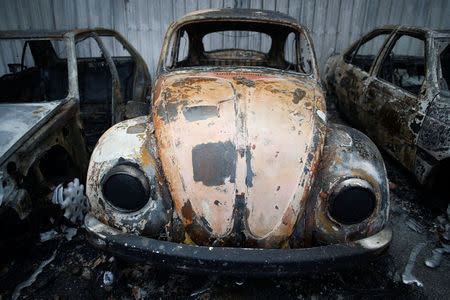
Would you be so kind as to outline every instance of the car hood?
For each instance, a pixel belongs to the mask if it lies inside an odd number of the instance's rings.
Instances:
[[[63,100],[56,100],[58,101],[29,103],[0,103],[0,118],[2,121],[2,125],[0,131],[0,165],[44,124],[55,115],[58,109],[64,102]]]
[[[182,221],[191,240],[200,245],[223,245],[257,247],[281,247],[293,232],[296,222],[303,215],[309,187],[314,179],[314,169],[319,157],[324,135],[325,111],[322,95],[315,97],[318,90],[314,82],[302,78],[260,73],[236,72],[210,73],[175,73],[161,78],[156,85],[153,119],[162,164],[178,216]]]

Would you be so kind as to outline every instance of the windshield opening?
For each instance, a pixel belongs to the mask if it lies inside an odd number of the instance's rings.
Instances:
[[[166,58],[166,68],[173,69],[201,66],[267,67],[298,72],[308,74],[312,72],[311,48],[303,32],[298,31],[294,28],[282,25],[264,23],[236,21],[211,21],[186,24],[172,34]]]

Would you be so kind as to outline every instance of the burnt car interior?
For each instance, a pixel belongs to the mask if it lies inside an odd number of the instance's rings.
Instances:
[[[15,62],[8,64],[10,72],[0,77],[0,88],[2,92],[0,96],[0,102],[36,102],[58,100],[64,99],[68,94],[68,71],[67,60],[62,40],[38,39],[40,40],[20,40],[23,44],[22,55],[15,55],[20,59],[20,63]],[[76,48],[81,116],[83,120],[89,147],[93,147],[102,133],[112,125],[112,107],[111,102],[113,90],[112,74],[104,55],[97,43],[92,37],[78,39]],[[111,36],[101,36],[100,38],[108,51],[118,49],[120,51],[110,51],[113,53],[118,52],[124,56],[112,56],[119,78],[121,95],[125,102],[132,100],[136,68],[136,63],[134,59],[118,40]]]
[[[380,68],[378,77],[383,79],[413,94],[418,94],[422,86],[425,76],[425,42],[422,38],[404,34],[396,37],[393,44],[386,54]]]
[[[20,57],[20,63],[14,63],[8,64],[11,73],[3,75],[0,79],[0,88],[2,91],[0,98],[0,102],[31,102],[55,100],[63,99],[67,94],[68,89],[67,70],[67,61],[58,57],[50,40],[31,40],[24,41],[22,53]],[[34,63],[25,63],[25,57],[33,60]],[[29,53],[32,57],[27,57]]]
[[[378,52],[388,36],[392,31],[377,31],[372,33],[361,39],[359,43],[354,47],[346,54],[344,56],[345,61],[354,65],[358,67],[365,72],[369,73],[373,62]]]
[[[109,66],[101,49],[94,38],[89,37],[85,39],[79,40],[76,47],[78,71],[78,81],[79,87],[81,116],[85,125],[86,137],[89,146],[93,146],[104,131],[105,131],[112,125],[112,107],[111,102],[113,90],[113,79]],[[136,64],[132,56],[127,51],[124,56],[112,56],[119,77],[120,85],[120,92],[125,102],[133,99],[133,91],[134,75]],[[112,46],[112,42],[118,43],[117,39],[113,41],[109,39],[114,37],[100,37],[105,47]]]
[[[403,34],[399,34],[395,38],[391,46],[385,55],[378,73],[378,77],[391,83],[413,94],[418,94],[422,86],[425,76],[425,54],[424,56],[425,43],[422,37]],[[354,65],[366,72],[369,73],[376,57],[391,32],[390,30],[376,31],[365,37],[350,50],[344,57],[345,61]]]
[[[302,34],[287,26],[246,22],[228,21],[212,22],[190,23],[180,28],[175,36],[175,44],[172,48],[171,59],[169,63],[169,68],[204,66],[260,66],[300,72],[309,74],[311,70],[311,63],[309,59],[309,46]],[[219,42],[226,46],[222,48],[211,48],[211,44]],[[298,52],[302,53],[302,57],[296,57]],[[300,47],[297,52],[295,47]],[[287,39],[288,35],[293,38]]]

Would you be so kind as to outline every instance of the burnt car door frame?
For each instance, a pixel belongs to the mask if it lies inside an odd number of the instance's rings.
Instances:
[[[367,123],[366,132],[393,157],[403,162],[404,166],[410,170],[414,170],[417,145],[417,141],[423,120],[430,101],[433,97],[427,94],[431,92],[427,87],[427,83],[431,77],[430,71],[427,67],[429,54],[429,38],[424,32],[407,30],[399,27],[389,38],[387,43],[384,44],[383,48],[371,69],[371,74],[362,98],[364,104],[369,110],[367,115],[370,119]],[[413,93],[380,77],[381,68],[384,62],[388,57],[395,46],[402,36],[409,36],[413,38],[419,39],[424,42],[424,64],[425,76],[418,94]]]
[[[146,64],[144,60],[134,47],[122,36],[118,33],[112,30],[104,29],[91,29],[93,30],[72,31],[65,34],[67,52],[67,56],[69,68],[69,94],[68,98],[74,98],[79,104],[80,98],[78,76],[78,70],[76,50],[76,44],[90,37],[94,39],[99,47],[101,52],[104,56],[110,70],[113,82],[113,89],[111,103],[117,106],[113,108],[114,116],[113,123],[117,123],[125,118],[128,108],[125,103],[120,91],[120,81],[115,64],[110,53],[106,48],[100,38],[103,36],[115,38],[125,50],[129,52],[135,63],[134,70],[132,99],[128,102],[143,102],[147,104],[145,107],[148,108],[148,95],[151,88],[151,78]],[[130,118],[135,116],[126,116]],[[129,103],[132,105],[136,103]]]
[[[362,101],[361,101],[367,88],[367,84],[370,79],[374,66],[377,62],[381,52],[390,39],[395,30],[390,28],[373,30],[361,38],[348,49],[342,57],[342,61],[337,65],[335,73],[336,79],[336,83],[340,88],[335,89],[337,93],[341,93],[345,92],[345,95],[337,96],[341,99],[345,99],[345,108],[341,109],[349,114],[347,118],[353,118],[353,122],[356,122],[357,127],[361,129],[367,128],[364,120],[367,115],[367,109]],[[353,63],[353,60],[363,45],[382,35],[385,34],[386,36],[382,45],[376,52],[368,71],[363,70],[360,67]],[[342,100],[338,105],[343,105]],[[360,116],[361,112],[364,116]]]
[[[107,111],[106,112],[111,114],[111,118],[105,122],[98,122],[95,115],[92,119],[88,116],[83,118],[86,137],[88,148],[92,149],[99,138],[110,126],[124,120],[144,115],[148,115],[150,111],[149,98],[151,86],[151,77],[146,64],[144,60],[131,44],[117,32],[112,30],[100,28],[86,29],[72,31],[65,34],[69,77],[69,93],[68,98],[72,98],[76,100],[83,117],[83,110],[87,115],[95,114],[98,110],[87,107],[88,105],[83,106],[80,87],[79,76],[79,57],[77,57],[77,44],[82,41],[88,38],[92,38],[98,46],[100,53],[103,57],[111,76],[111,95],[104,98]],[[118,67],[110,51],[105,46],[100,37],[110,37],[127,51],[133,63],[132,75],[132,86],[122,86],[120,74],[118,74]],[[108,106],[112,107],[109,113]],[[94,120],[89,124],[88,120]]]

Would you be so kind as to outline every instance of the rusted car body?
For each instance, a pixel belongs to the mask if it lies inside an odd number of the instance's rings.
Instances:
[[[0,114],[1,118],[0,141],[0,212],[7,212],[14,208],[21,220],[30,214],[32,207],[40,207],[35,200],[41,199],[51,192],[51,188],[69,178],[85,178],[89,160],[89,152],[86,144],[85,131],[94,133],[87,138],[92,147],[96,141],[95,136],[100,136],[106,128],[126,118],[127,108],[132,112],[140,104],[127,106],[128,101],[144,103],[150,79],[147,67],[138,53],[115,31],[99,28],[68,31],[44,32],[16,31],[0,32],[0,45],[6,56],[10,53],[9,59],[21,59],[9,65],[9,72],[0,76]],[[112,57],[102,42],[101,37],[115,37],[132,55],[131,59]],[[78,56],[77,48],[81,42],[90,38],[98,42],[103,57]],[[122,65],[131,64],[131,88],[120,86],[124,81],[122,77]],[[124,97],[133,93],[133,97]],[[93,100],[94,93],[98,97]],[[100,114],[101,118],[96,118]]]
[[[335,98],[338,108],[350,123],[368,134],[378,146],[388,153],[414,174],[418,181],[423,184],[444,184],[447,180],[447,174],[450,163],[450,94],[449,89],[450,79],[449,75],[450,31],[435,31],[427,29],[402,26],[384,26],[368,33],[341,54],[330,58],[327,64],[324,78],[329,94]]]
[[[100,139],[91,157],[86,187],[91,209],[84,222],[94,245],[123,256],[181,270],[217,272],[233,274],[279,275],[322,270],[351,263],[368,254],[378,253],[387,247],[391,239],[391,230],[387,227],[389,200],[385,167],[377,149],[368,138],[356,130],[327,122],[325,102],[313,49],[307,29],[288,16],[274,12],[240,9],[212,9],[189,14],[171,25],[165,37],[152,92],[152,109],[149,115],[121,122],[108,130]],[[232,41],[209,52],[207,35],[221,33],[224,40],[230,37],[270,37],[271,43],[265,52]],[[285,51],[290,36],[292,36],[294,59],[289,62]],[[188,42],[185,55],[181,55],[183,40]]]

